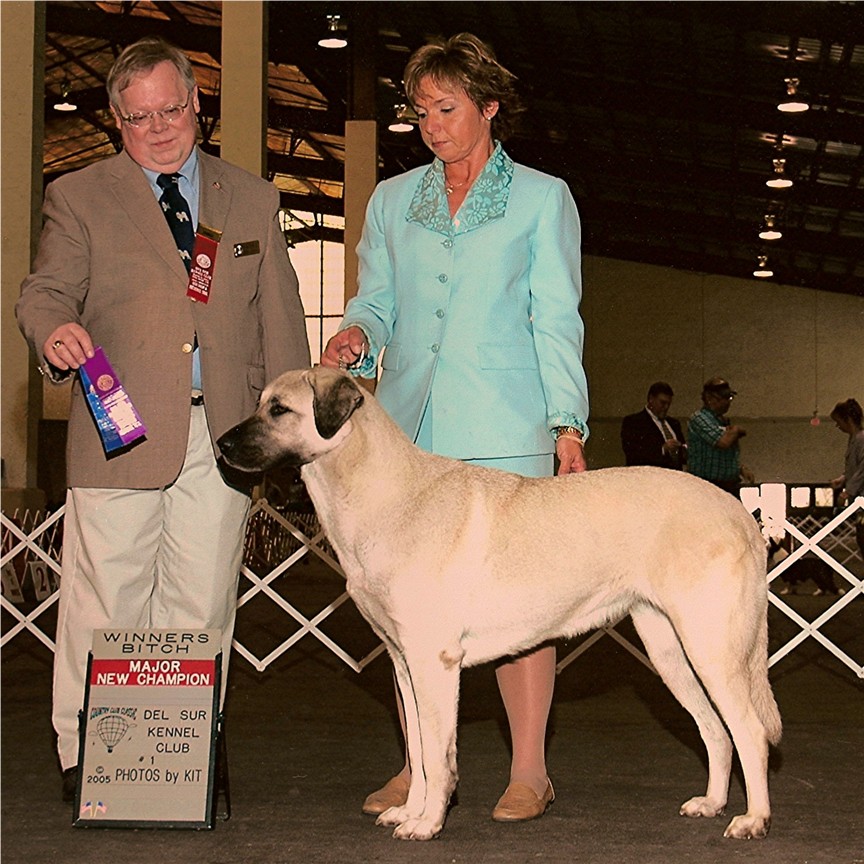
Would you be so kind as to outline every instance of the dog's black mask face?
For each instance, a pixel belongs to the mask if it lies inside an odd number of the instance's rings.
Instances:
[[[361,390],[350,378],[332,370],[316,367],[309,371],[284,373],[264,390],[257,412],[221,436],[217,443],[227,463],[238,469],[249,472],[261,472],[283,465],[300,466],[309,463],[338,446],[344,436],[340,435],[350,417],[364,400]]]
[[[246,472],[260,472],[283,466],[301,466],[310,460],[291,450],[281,450],[274,448],[272,439],[266,433],[267,426],[256,414],[234,427],[219,438],[217,442],[224,458],[231,466]]]

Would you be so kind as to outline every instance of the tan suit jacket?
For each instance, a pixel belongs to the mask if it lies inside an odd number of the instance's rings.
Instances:
[[[198,333],[208,426],[213,441],[254,410],[264,383],[288,369],[306,367],[310,361],[304,316],[296,278],[278,222],[278,192],[271,183],[200,151],[199,223],[222,232],[208,304],[186,298],[188,276],[159,205],[141,168],[125,152],[63,177],[48,185],[44,207],[45,224],[32,274],[24,281],[16,310],[20,328],[46,368],[41,346],[56,327],[71,321],[80,323],[107,355],[148,429],[146,439],[108,459],[75,375],[68,433],[68,486],[102,488],[158,488],[173,482],[183,465],[189,428],[192,361],[190,347]],[[235,245],[258,241],[259,253],[235,255]]]

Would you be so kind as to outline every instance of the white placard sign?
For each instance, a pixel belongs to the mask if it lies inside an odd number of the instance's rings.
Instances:
[[[30,575],[35,595],[38,600],[43,600],[48,598],[55,589],[50,578],[51,569],[46,562],[41,560],[28,562],[28,571]]]
[[[94,633],[82,719],[79,775],[74,824],[78,827],[133,827],[212,828],[221,659],[221,633],[217,630],[99,630]]]
[[[7,596],[9,600],[14,603],[20,605],[24,603],[24,595],[14,566],[10,561],[2,566],[2,593]]]

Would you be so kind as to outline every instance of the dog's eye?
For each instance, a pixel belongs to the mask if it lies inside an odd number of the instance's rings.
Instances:
[[[269,409],[271,416],[279,416],[283,415],[287,413],[291,413],[292,409],[288,407],[278,403],[272,402]]]

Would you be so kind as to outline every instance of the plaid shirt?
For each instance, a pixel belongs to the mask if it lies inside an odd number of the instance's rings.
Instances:
[[[736,481],[740,475],[739,449],[737,442],[727,449],[717,448],[716,443],[723,435],[729,423],[728,419],[719,417],[705,406],[690,418],[688,428],[689,469],[694,475],[710,481]]]

